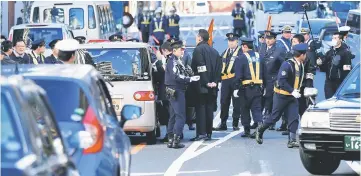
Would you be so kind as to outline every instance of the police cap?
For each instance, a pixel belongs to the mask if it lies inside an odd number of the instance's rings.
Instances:
[[[259,30],[258,35],[259,33],[258,38],[264,38],[265,31],[260,31]]]
[[[237,34],[231,33],[227,33],[226,35],[228,40],[231,41],[238,40],[240,36]]]
[[[300,34],[309,34],[310,32],[311,31],[307,28],[302,28],[300,32]]]
[[[123,37],[121,36],[123,35],[118,34],[114,34],[109,37],[109,41],[121,41]]]
[[[172,49],[176,49],[184,47],[183,46],[183,42],[181,41],[176,41],[171,44]]]
[[[266,34],[266,38],[276,38],[277,37],[277,33],[276,33],[272,31],[267,30],[263,32]]]
[[[286,25],[282,28],[282,32],[292,32],[292,27],[288,25]]]
[[[339,31],[341,35],[347,35],[351,28],[348,26],[343,26],[339,28]]]
[[[128,42],[139,42],[139,39],[135,38],[130,39],[126,40]]]
[[[32,42],[31,49],[35,50],[37,48],[40,46],[45,46],[45,42],[44,39],[38,39],[40,40],[36,40]]]
[[[48,46],[52,49],[54,49],[55,46],[58,41],[60,41],[60,39],[54,39],[56,40],[52,40],[49,44]]]
[[[242,43],[241,44],[241,45],[246,44],[253,44],[253,42],[254,40],[250,38],[242,37],[240,39]]]
[[[177,38],[171,38],[166,41],[172,43],[179,41],[179,39]]]
[[[302,52],[306,52],[308,48],[308,44],[304,43],[300,43],[302,44],[297,44],[292,47],[293,50],[296,51]]]
[[[79,42],[77,40],[71,39],[64,39],[66,40],[62,40],[56,43],[55,47],[60,51],[64,51],[67,52],[72,51],[76,51],[79,47]]]

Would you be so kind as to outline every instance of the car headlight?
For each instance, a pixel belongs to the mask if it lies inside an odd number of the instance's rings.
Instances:
[[[301,119],[301,127],[304,128],[330,128],[329,114],[328,111],[314,112],[316,111],[306,111],[303,115]]]

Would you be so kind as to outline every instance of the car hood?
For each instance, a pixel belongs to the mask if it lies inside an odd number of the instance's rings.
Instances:
[[[348,98],[346,99],[342,98],[338,98],[334,97],[332,98],[327,100],[321,101],[319,104],[318,102],[314,108],[315,109],[325,109],[342,108],[347,108],[356,109],[360,109],[360,98]]]

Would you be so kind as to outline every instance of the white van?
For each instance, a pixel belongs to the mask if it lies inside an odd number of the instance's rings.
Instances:
[[[94,39],[108,39],[109,36],[116,33],[116,29],[112,13],[109,2],[105,1],[96,2],[74,1],[68,1],[70,2],[62,1],[53,2],[51,1],[35,1],[32,6],[30,20],[33,23],[63,23],[69,25],[75,36],[82,36],[86,37],[87,41]]]

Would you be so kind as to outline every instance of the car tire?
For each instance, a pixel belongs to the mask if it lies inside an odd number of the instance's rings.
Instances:
[[[161,136],[161,132],[159,124],[156,128],[156,137],[160,137]]]
[[[314,175],[330,175],[338,168],[340,163],[340,159],[338,159],[330,155],[325,154],[321,155],[312,155],[305,153],[303,149],[299,148],[300,156],[303,165],[308,172]]]
[[[154,131],[148,132],[146,134],[146,140],[148,145],[151,145],[156,144],[156,137],[157,133],[156,135],[156,129],[152,130]]]

